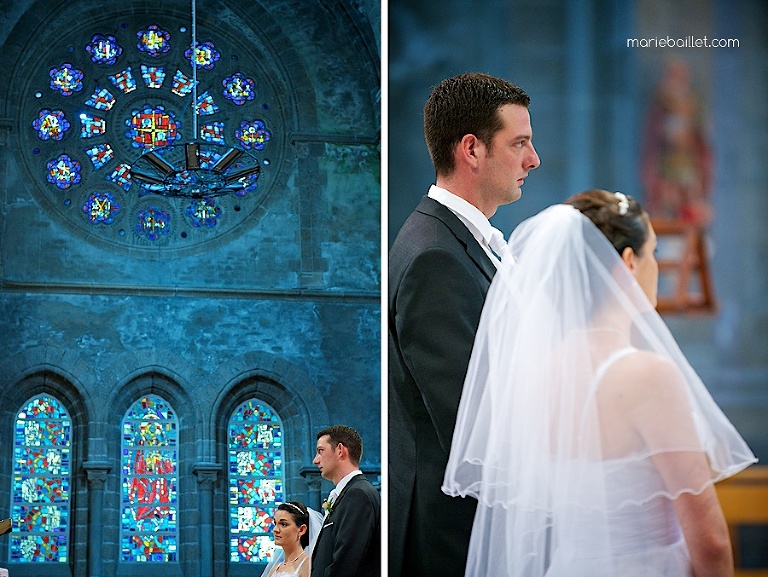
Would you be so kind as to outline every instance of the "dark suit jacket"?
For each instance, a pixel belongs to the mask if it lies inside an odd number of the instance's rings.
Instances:
[[[380,577],[381,571],[380,494],[363,474],[352,477],[336,499],[330,514],[326,515],[312,554],[311,577]]]
[[[448,209],[431,198],[424,197],[402,227],[389,253],[389,422],[388,512],[389,516],[389,575],[395,577],[406,574],[463,577],[476,500],[447,497],[441,490],[464,379],[485,297],[496,269],[477,241],[463,223]]]

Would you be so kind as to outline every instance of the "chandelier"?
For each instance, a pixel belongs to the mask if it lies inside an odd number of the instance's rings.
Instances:
[[[131,179],[141,186],[141,190],[167,197],[198,199],[216,197],[238,192],[254,184],[260,172],[258,160],[242,148],[225,146],[221,144],[194,140],[181,144],[166,144],[146,150],[130,167]],[[195,137],[198,133],[197,59],[198,51],[196,32],[196,2],[192,0],[192,55],[190,59],[192,70],[192,130]]]

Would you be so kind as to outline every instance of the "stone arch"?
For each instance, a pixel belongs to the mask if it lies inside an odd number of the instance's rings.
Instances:
[[[0,429],[12,432],[16,415],[27,400],[42,394],[46,394],[55,397],[67,411],[72,422],[70,452],[70,484],[69,553],[65,567],[57,568],[52,576],[74,574],[80,566],[85,571],[85,549],[87,513],[87,485],[81,464],[87,459],[86,441],[89,437],[92,411],[83,393],[84,389],[74,376],[61,367],[40,361],[47,351],[36,350],[37,355],[21,355],[31,362],[33,357],[38,357],[25,370],[14,372],[2,372],[8,380],[0,393]],[[13,463],[13,449],[9,447],[4,453],[7,458],[0,460],[0,499],[5,503],[11,502]],[[8,539],[0,544],[0,555],[8,560]],[[6,368],[14,363],[5,363]],[[12,361],[19,362],[19,358]]]
[[[304,482],[301,478],[302,469],[310,466],[314,454],[315,432],[328,423],[329,415],[327,406],[317,387],[303,371],[284,359],[268,353],[252,351],[244,354],[240,361],[222,366],[213,376],[213,382],[225,383],[213,406],[210,438],[216,439],[216,454],[219,462],[226,462],[226,448],[225,435],[228,419],[237,406],[249,398],[256,397],[272,406],[281,417],[285,430],[284,440],[287,490],[300,490]]]

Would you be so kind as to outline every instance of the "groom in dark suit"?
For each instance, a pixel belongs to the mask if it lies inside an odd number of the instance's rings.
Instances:
[[[380,495],[358,468],[362,453],[362,441],[356,429],[342,425],[335,425],[322,430],[317,435],[316,455],[313,462],[319,469],[322,477],[333,482],[335,487],[322,506],[326,514],[312,554],[311,567],[311,577],[381,577]]]
[[[541,162],[532,144],[528,94],[505,80],[482,74],[464,74],[442,81],[433,91],[424,109],[425,136],[436,173],[436,182],[403,225],[389,253],[389,424],[388,512],[389,518],[389,576],[396,577],[407,574],[438,577],[463,576],[476,503],[475,499],[451,498],[441,492],[459,401],[481,311],[505,239],[488,221],[499,206],[518,200],[525,177]]]

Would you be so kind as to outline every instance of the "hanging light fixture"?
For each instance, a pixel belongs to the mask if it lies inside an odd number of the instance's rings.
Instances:
[[[242,190],[254,182],[260,171],[258,160],[242,148],[230,147],[216,143],[194,140],[183,144],[168,144],[152,148],[142,154],[132,165],[130,171],[132,180],[141,186],[142,190],[163,196],[200,199],[221,196]],[[192,95],[193,137],[197,138],[198,131],[197,72],[196,3],[192,0],[192,55],[190,59],[192,68]]]

